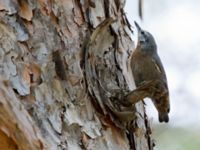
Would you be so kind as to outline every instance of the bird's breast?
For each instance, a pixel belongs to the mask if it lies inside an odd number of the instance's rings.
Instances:
[[[133,76],[137,86],[141,83],[145,81],[149,81],[151,80],[158,79],[162,76],[161,71],[159,67],[156,63],[152,58],[153,57],[137,54],[139,53],[133,53],[131,60],[131,65]]]

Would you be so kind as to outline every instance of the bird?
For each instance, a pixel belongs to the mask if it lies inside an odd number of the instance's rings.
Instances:
[[[169,96],[169,92],[166,74],[160,58],[157,51],[157,47],[156,42],[152,34],[149,32],[141,28],[136,21],[134,22],[138,32],[138,42],[136,47],[132,54],[130,63],[132,72],[136,87],[136,91],[138,87],[139,88],[142,89],[142,87],[146,87],[145,88],[148,92],[148,96],[152,101],[158,112],[158,116],[159,122],[166,122],[166,124],[169,120],[170,105]]]

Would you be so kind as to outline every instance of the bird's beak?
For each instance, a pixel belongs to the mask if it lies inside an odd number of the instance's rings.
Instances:
[[[138,31],[140,31],[141,33],[142,29],[141,28],[136,21],[134,21],[136,28],[137,26]]]
[[[140,42],[145,42],[145,38],[144,35],[141,34],[143,31],[136,21],[134,21],[136,27],[138,31],[138,37],[139,43],[137,44],[140,44]]]

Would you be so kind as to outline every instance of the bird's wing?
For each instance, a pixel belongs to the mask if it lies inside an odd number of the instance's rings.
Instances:
[[[157,70],[166,80],[166,76],[164,68],[160,59],[158,55],[154,55],[151,60],[152,60],[153,64],[154,63]]]

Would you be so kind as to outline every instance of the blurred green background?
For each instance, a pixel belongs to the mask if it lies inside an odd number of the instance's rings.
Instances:
[[[161,126],[158,125],[153,127],[153,137],[155,140],[156,145],[155,150],[200,150],[200,128],[194,128],[193,126],[183,127],[176,127],[166,126],[161,125]]]

